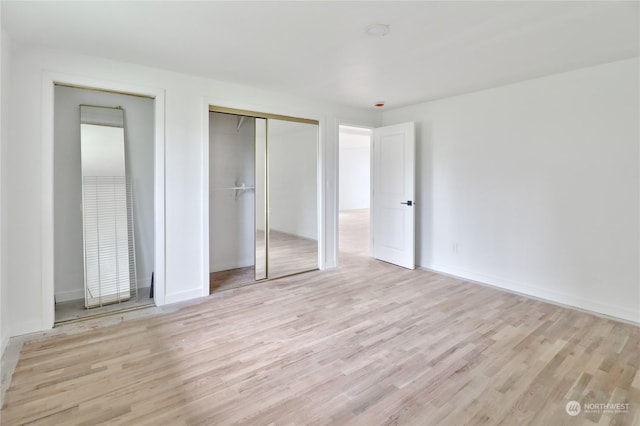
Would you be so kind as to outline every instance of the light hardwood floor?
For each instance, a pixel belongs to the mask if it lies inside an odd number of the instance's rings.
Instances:
[[[269,246],[269,278],[275,278],[302,272],[318,269],[318,241],[271,230]],[[261,282],[255,280],[255,271],[253,266],[238,268],[210,273],[210,294],[235,288],[250,284],[257,284]],[[257,261],[264,265],[264,255],[258,256]]]
[[[202,303],[169,313],[123,322],[109,327],[25,342],[1,413],[3,425],[35,424],[50,425],[96,424],[201,425],[254,424],[462,425],[467,424],[512,425],[528,424],[547,425],[640,425],[640,328],[422,270],[410,271],[345,251],[340,270],[303,274],[214,294]],[[573,418],[564,409],[571,399],[583,403],[629,403],[627,412],[582,412]]]

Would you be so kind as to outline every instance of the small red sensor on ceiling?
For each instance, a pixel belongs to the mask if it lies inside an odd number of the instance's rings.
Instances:
[[[386,104],[382,101],[380,102],[378,102],[374,104],[374,106],[379,108],[384,106]]]

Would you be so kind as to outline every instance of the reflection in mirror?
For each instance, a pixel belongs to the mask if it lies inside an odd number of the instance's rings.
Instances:
[[[266,193],[267,189],[266,174],[266,132],[267,128],[266,119],[256,117],[255,122],[255,280],[267,279],[267,242],[266,238],[267,220]]]
[[[133,238],[133,223],[130,198],[130,190],[127,185],[125,161],[124,130],[124,118],[122,109],[88,106],[82,105],[80,109],[81,115],[81,156],[85,281],[85,307],[90,308],[124,301],[135,295],[137,290]]]
[[[273,119],[269,119],[267,128],[268,222],[268,277],[273,278],[311,270],[318,268],[317,175],[317,157],[318,125]]]
[[[81,168],[83,176],[98,176],[125,177],[124,146],[124,129],[121,127],[112,127],[100,125],[81,123]]]

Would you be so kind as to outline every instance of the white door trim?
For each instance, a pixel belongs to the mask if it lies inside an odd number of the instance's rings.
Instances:
[[[154,259],[154,302],[158,307],[165,303],[166,288],[165,281],[165,89],[154,88],[100,80],[62,73],[44,72],[42,81],[41,184],[42,189],[41,224],[41,236],[42,242],[41,251],[42,315],[41,330],[51,329],[55,323],[54,289],[54,264],[55,260],[54,245],[54,215],[53,204],[54,188],[53,184],[54,162],[54,88],[55,83],[91,89],[111,91],[126,94],[142,95],[154,98],[154,151],[155,155],[154,170],[154,228],[155,236]]]

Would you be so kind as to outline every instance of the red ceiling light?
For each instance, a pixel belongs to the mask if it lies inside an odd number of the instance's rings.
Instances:
[[[384,101],[379,101],[374,104],[375,107],[379,108],[384,107],[385,104]]]

